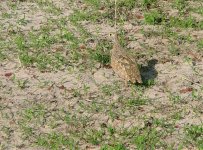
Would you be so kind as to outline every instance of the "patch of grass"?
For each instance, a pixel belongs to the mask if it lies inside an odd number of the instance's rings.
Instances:
[[[99,113],[97,112],[102,112],[104,110],[104,106],[106,105],[98,103],[95,101],[94,101],[90,104],[92,105],[83,105],[82,108],[89,111],[90,112]]]
[[[2,14],[2,18],[9,19],[12,17],[12,14],[5,12],[3,13]]]
[[[149,80],[144,80],[143,82],[143,86],[148,87],[155,85],[155,80],[153,79],[147,79]]]
[[[96,50],[93,50],[89,51],[90,58],[100,63],[105,65],[110,63],[110,53],[109,53],[112,48],[112,47],[108,41],[106,40],[102,40],[101,43],[100,41],[96,47]]]
[[[103,142],[104,131],[101,130],[89,129],[85,131],[84,135],[84,139],[88,142],[94,145],[98,145],[101,144],[102,140]]]
[[[64,117],[63,118],[64,123],[73,128],[69,131],[71,133],[69,134],[78,135],[80,136],[82,134],[74,131],[78,131],[78,129],[80,129],[82,133],[83,131],[82,129],[86,127],[87,127],[88,123],[90,122],[90,118],[87,116],[80,116],[76,114],[76,112],[73,113],[64,111],[63,113],[62,113]],[[83,106],[82,102],[79,104],[81,108],[85,110],[87,110],[86,107],[81,106],[82,104]],[[61,117],[62,116],[59,116],[59,120]]]
[[[6,136],[8,139],[10,137],[12,133],[12,129],[9,127],[3,126],[0,128],[0,132],[1,130]]]
[[[166,26],[168,25],[165,25],[164,25],[162,29],[161,30],[162,34],[161,35],[166,38],[173,38],[179,35],[170,28]],[[165,24],[165,21],[164,23]]]
[[[26,87],[27,82],[28,84],[28,80],[21,79],[17,79],[15,75],[13,75],[12,78],[12,80],[17,86],[18,87],[21,89],[25,89]]]
[[[40,104],[36,105],[30,108],[26,109],[23,113],[23,117],[24,121],[28,122],[34,119],[38,119],[36,120],[40,119],[39,120],[43,119],[43,117],[45,114],[45,107],[42,105],[38,105]]]
[[[199,40],[197,44],[198,48],[201,48],[199,49],[203,48],[203,39]]]
[[[170,93],[169,99],[174,103],[180,103],[181,99],[182,100],[180,96],[181,95],[179,95],[176,93]]]
[[[102,53],[103,52],[93,52],[95,53],[91,54],[91,57],[98,62],[102,64],[106,64],[104,65],[109,64],[110,60],[110,55]]]
[[[103,146],[102,146],[101,150],[127,150],[127,149],[124,144],[117,143],[119,144],[116,144],[112,146],[107,145]]]
[[[14,40],[16,45],[19,50],[24,50],[26,47],[26,40],[24,36],[22,35],[17,35],[17,36]]]
[[[145,23],[148,24],[153,25],[157,25],[161,24],[164,20],[164,17],[162,13],[157,11],[158,10],[155,10],[151,11],[147,13],[144,14]]]
[[[153,126],[151,127],[147,127],[147,126],[143,128],[136,127],[132,127],[127,129],[127,128],[122,131],[121,135],[123,135],[125,137],[131,137],[131,141],[136,147],[136,149],[141,150],[149,149],[154,150],[163,146],[161,138],[163,137],[163,132],[165,131],[157,131]]]
[[[10,10],[16,10],[18,7],[17,2],[7,1],[7,5],[12,9]]]
[[[196,28],[200,25],[199,24],[193,17],[186,17],[183,19],[182,19],[178,17],[170,17],[169,21],[168,22],[170,27],[174,27],[187,28]]]
[[[55,63],[52,63],[50,56],[46,54],[41,53],[37,53],[39,54],[33,57],[36,63],[36,65],[40,70],[44,70],[48,68],[49,67],[51,66],[48,66]]]
[[[203,15],[203,8],[201,7],[196,7],[191,10],[199,14]]]
[[[69,55],[71,59],[76,62],[81,59],[82,57],[81,53],[79,51],[77,51],[77,49],[74,48],[74,49],[72,49],[70,50],[70,54]],[[75,47],[74,43],[73,45],[71,45],[71,48],[72,46]],[[73,45],[74,45],[74,46]]]
[[[178,47],[176,46],[174,45],[176,44],[171,44],[168,48],[169,52],[173,55],[178,56],[176,55],[180,55],[180,51]]]
[[[141,2],[142,6],[149,8],[150,7],[154,4],[156,4],[157,0],[142,0]]]
[[[102,15],[98,12],[93,11],[87,12],[83,11],[75,10],[69,18],[69,19],[72,23],[76,23],[80,21],[92,21],[94,22],[98,20],[101,16],[99,15]]]
[[[175,36],[175,40],[179,41],[178,42],[178,44],[182,44],[186,42],[190,43],[193,42],[192,38],[189,34],[187,35],[177,35]]]
[[[34,136],[35,132],[33,127],[29,126],[28,124],[20,123],[19,122],[19,126],[22,133],[22,138],[25,140],[27,140]]]
[[[32,32],[29,32],[29,36],[27,37],[28,45],[31,47],[38,49],[48,47],[50,47],[50,45],[56,43],[58,39],[57,35],[50,35],[50,30],[53,30],[50,28],[49,30],[49,27],[45,28],[47,27],[43,27],[42,29],[41,27],[41,32],[36,33]]]
[[[87,9],[82,11],[76,10],[75,11],[69,18],[70,21],[75,24],[76,22],[83,21],[99,22],[103,21],[106,22],[113,24],[114,14],[114,9],[111,8],[114,8],[114,2],[107,0],[103,1],[93,0],[87,0],[84,2],[91,5],[94,7],[90,7]],[[120,24],[121,23],[128,18],[129,14],[127,10],[131,10],[136,7],[137,2],[133,0],[121,0],[117,2],[118,12],[119,16],[117,20]],[[99,10],[99,8],[103,8],[107,11],[101,13]]]
[[[161,142],[160,141],[160,133],[153,128],[154,129],[149,129],[142,131],[139,133],[138,132],[134,138],[134,142],[137,148],[137,149],[141,150],[148,149],[155,150]]]
[[[185,11],[185,9],[188,4],[187,5],[187,0],[174,0],[173,4],[173,8],[174,7],[180,11],[180,12]]]
[[[118,39],[120,44],[124,47],[127,47],[127,43],[128,45],[126,38],[126,33],[124,29],[120,29],[122,30],[119,30],[118,35],[119,39]]]
[[[28,108],[21,113],[21,118],[18,123],[19,126],[22,132],[23,136],[23,138],[28,140],[29,139],[35,137],[36,129],[36,127],[42,124],[44,117],[45,113],[45,109],[43,105],[35,105],[30,108]],[[34,128],[32,124],[36,125],[34,126]]]
[[[111,135],[112,135],[116,132],[116,128],[112,126],[108,126],[108,128],[107,129],[110,134]]]
[[[81,97],[81,93],[79,89],[74,89],[73,92],[73,96],[76,97]]]
[[[183,119],[182,111],[177,111],[179,112],[174,112],[171,116],[172,119],[177,120]]]
[[[200,101],[201,101],[202,97],[200,93],[196,90],[193,90],[191,94],[193,100]]]
[[[53,2],[49,1],[45,0],[47,1],[37,0],[36,1],[36,2],[40,7],[41,9],[48,13],[55,14],[53,15],[58,15],[62,13],[60,12],[62,12],[60,8],[56,6]]]
[[[84,0],[85,3],[90,4],[95,7],[98,8],[101,6],[101,0]]]
[[[27,50],[28,48],[27,44],[26,44],[27,42],[24,36],[22,35],[16,35],[18,36],[14,39],[15,45],[16,43],[17,48],[19,51],[19,58],[22,64],[26,66],[31,65],[33,63],[34,59],[32,56],[31,57]]]
[[[26,83],[27,85],[28,80],[17,80],[17,86],[22,89],[25,89],[26,87]]]
[[[77,145],[74,139],[70,137],[65,136],[61,133],[52,132],[52,133],[45,134],[41,134],[41,135],[37,137],[36,141],[36,145],[47,148],[47,149],[54,150],[60,150],[65,148],[66,149],[78,149],[77,146]]]
[[[162,32],[154,30],[149,30],[147,31],[143,29],[142,28],[141,32],[144,36],[149,38],[152,37],[157,37],[162,35]]]
[[[72,43],[76,43],[77,44],[79,39],[75,37],[73,33],[66,30],[63,30],[61,34],[60,38],[64,40],[71,41]]]
[[[174,119],[173,121],[168,118],[167,119],[163,118],[154,118],[153,121],[153,125],[157,127],[161,127],[164,135],[169,134],[169,135],[173,133],[176,129],[175,128],[175,124],[176,120]]]
[[[7,146],[5,144],[1,143],[0,144],[0,149],[5,150],[3,149],[7,149]]]
[[[64,115],[64,120],[67,124],[72,125],[77,125],[73,123],[78,122],[77,116],[73,115],[69,114],[71,113],[66,113],[65,117]],[[78,125],[79,125],[79,124],[78,123]]]
[[[199,149],[203,149],[203,124],[201,125],[194,125],[186,126],[185,129],[186,136],[188,137],[187,140],[187,142],[189,142],[193,144],[199,148]]]
[[[0,59],[3,69],[12,63],[13,65],[13,59],[19,58],[22,65],[30,67],[37,67],[40,71],[66,70],[75,75],[78,83],[80,84],[78,88],[66,88],[67,81],[65,76],[56,80],[57,85],[50,79],[43,79],[36,84],[36,88],[47,91],[40,94],[34,93],[29,98],[37,97],[31,100],[19,101],[18,110],[14,107],[10,107],[10,102],[7,102],[8,95],[17,88],[24,93],[27,87],[32,88],[32,82],[28,82],[22,78],[16,78],[15,74],[11,76],[11,83],[6,84],[3,79],[0,83],[0,90],[3,94],[0,99],[3,103],[0,107],[0,115],[5,122],[9,124],[8,128],[4,123],[0,130],[0,134],[3,133],[3,143],[0,144],[0,148],[6,149],[12,140],[12,135],[19,137],[19,141],[24,140],[21,146],[35,146],[38,148],[55,150],[60,149],[79,149],[87,145],[91,147],[101,147],[102,150],[119,150],[136,149],[141,150],[150,149],[176,149],[188,147],[196,147],[202,150],[202,125],[194,125],[185,127],[185,138],[176,134],[179,129],[182,131],[182,126],[179,126],[179,122],[187,116],[187,112],[189,105],[185,108],[183,103],[188,101],[183,101],[182,97],[182,93],[169,93],[169,98],[163,104],[159,104],[153,97],[153,103],[158,104],[154,106],[149,98],[145,97],[144,93],[152,92],[152,86],[156,84],[154,79],[145,80],[143,84],[138,86],[131,84],[130,87],[121,87],[123,84],[116,82],[109,85],[98,85],[100,89],[92,89],[92,84],[83,83],[84,74],[83,70],[88,73],[88,83],[89,81],[89,71],[95,70],[95,63],[100,63],[104,66],[110,64],[110,51],[113,45],[104,37],[90,33],[88,30],[92,25],[96,27],[97,33],[103,32],[97,27],[102,26],[113,27],[114,19],[114,1],[110,0],[102,0],[64,1],[63,5],[60,9],[55,2],[50,0],[42,0],[30,1],[22,0],[20,1],[4,1],[8,5],[9,12],[5,11],[4,5],[0,6],[0,10],[2,11],[0,27]],[[181,55],[182,50],[187,49],[191,49],[191,44],[197,44],[194,50],[198,48],[200,53],[203,46],[202,40],[195,41],[196,36],[192,37],[193,31],[197,32],[203,29],[203,21],[199,21],[189,15],[191,11],[202,14],[202,8],[198,6],[197,8],[190,8],[188,0],[159,1],[155,0],[118,0],[118,17],[117,22],[121,29],[118,31],[120,44],[125,48],[129,46],[127,35],[132,35],[133,39],[141,46],[136,53],[137,53],[141,62],[156,57],[161,59],[159,67],[165,66],[162,62],[162,55],[165,59],[165,53],[168,49],[171,55]],[[31,16],[38,10],[38,6],[42,11],[42,21],[39,29],[24,30],[26,25],[35,25],[36,21],[30,22],[26,16],[18,17],[28,9]],[[194,106],[201,102],[202,98],[200,89],[192,91],[191,95],[188,98],[195,101]],[[178,16],[172,17],[166,15],[171,9],[170,5],[179,11]],[[191,109],[198,116],[201,112],[201,104]],[[135,32],[134,28],[144,27],[141,34],[134,35]],[[157,93],[162,95],[165,89],[160,88],[166,84],[161,82],[158,86],[161,86]],[[59,97],[69,100],[65,102],[63,107],[58,101]],[[193,70],[196,74],[201,75],[197,64]],[[185,60],[192,64],[193,59],[186,56]],[[168,143],[168,138],[176,138],[174,143]],[[53,90],[60,90],[57,93],[46,96]],[[151,40],[156,39],[153,37],[159,37],[155,46]],[[18,124],[13,126],[12,119],[14,116]],[[42,96],[39,105],[37,100],[38,96]],[[182,138],[186,140],[187,144],[182,145]],[[180,35],[187,32],[190,27],[189,35]],[[37,73],[36,79],[41,79],[41,76]],[[201,0],[193,0],[195,2],[202,3]],[[140,16],[133,16],[137,11]],[[167,110],[168,103],[173,103]],[[72,13],[68,17],[69,9]],[[5,75],[6,81],[10,79]],[[17,129],[17,134],[12,130]],[[181,143],[179,148],[176,143]],[[150,121],[148,115],[152,116]],[[166,72],[159,72],[163,75]],[[91,48],[96,44],[96,48]],[[166,56],[167,61],[170,56]],[[49,100],[53,95],[53,100]],[[124,30],[121,26],[125,25]],[[66,67],[71,64],[70,68]],[[10,87],[12,83],[14,86]],[[4,105],[4,98],[6,101]]]
[[[28,35],[19,34],[18,33],[14,39],[14,42],[17,48],[20,61],[21,61],[22,65],[27,66],[32,66],[32,65],[37,67],[41,70],[59,69],[65,65],[65,66],[69,65],[69,60],[65,58],[61,51],[55,52],[55,49],[51,49],[51,46],[61,41],[68,42],[70,42],[69,46],[73,45],[77,45],[75,47],[71,47],[72,53],[73,51],[77,52],[76,50],[78,46],[78,42],[76,37],[70,32],[66,30],[63,30],[63,33],[57,33],[54,35],[50,35],[50,31],[52,30],[52,27],[48,26],[42,26],[40,30],[37,32],[32,31],[28,33]]]
[[[33,58],[32,56],[27,53],[29,52],[22,52],[24,53],[20,53],[19,56],[20,62],[25,66],[31,66],[29,65],[33,64],[34,60],[34,56]]]
[[[114,93],[118,93],[120,90],[120,88],[118,84],[114,83],[113,85],[103,85],[101,88],[102,93],[106,95],[106,96],[110,96]]]
[[[130,107],[139,106],[146,105],[148,102],[148,100],[144,98],[140,97],[136,98],[132,98],[127,100],[125,100],[126,105]]]
[[[188,64],[192,64],[192,60],[193,61],[191,57],[185,56],[184,58],[184,62],[187,62]]]
[[[6,59],[6,56],[3,51],[0,50],[0,61],[2,61]]]
[[[64,56],[60,53],[56,52],[53,57],[53,61],[51,63],[55,64],[54,65],[53,64],[54,68],[61,68],[61,67],[69,65],[69,61],[64,57],[66,56]]]
[[[20,25],[26,26],[29,22],[29,20],[26,20],[25,15],[24,16],[24,17],[18,20],[17,23]]]
[[[118,7],[125,7],[130,10],[134,8],[136,5],[136,1],[134,0],[121,0],[119,1],[118,2]]]
[[[203,21],[198,21],[197,28],[202,30],[203,28]]]

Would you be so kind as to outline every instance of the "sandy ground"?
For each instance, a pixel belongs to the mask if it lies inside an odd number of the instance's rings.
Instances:
[[[102,124],[107,124],[117,128],[129,128],[133,126],[145,127],[145,121],[151,118],[154,120],[158,119],[167,121],[166,124],[173,123],[173,130],[170,134],[166,134],[162,140],[168,144],[174,143],[176,149],[185,137],[184,128],[187,125],[201,125],[203,120],[203,103],[202,99],[203,81],[203,62],[202,55],[197,53],[195,43],[180,43],[181,54],[173,57],[168,50],[169,42],[168,38],[155,37],[147,38],[140,32],[143,28],[146,30],[158,29],[149,25],[144,26],[134,25],[127,21],[122,28],[127,32],[126,37],[132,37],[137,40],[128,40],[127,47],[133,52],[141,55],[136,58],[141,67],[141,74],[144,81],[152,81],[155,83],[149,87],[141,85],[130,85],[126,87],[121,79],[113,72],[111,68],[107,68],[97,63],[93,68],[80,71],[80,64],[66,68],[60,71],[41,71],[34,67],[22,67],[15,55],[15,51],[5,51],[12,58],[0,62],[0,148],[5,149],[43,149],[43,147],[35,146],[36,138],[42,134],[54,132],[61,133],[68,136],[75,132],[81,132],[83,135],[83,125],[79,122],[83,119],[87,121],[85,129],[100,129]],[[53,15],[40,9],[36,3],[32,2],[20,2],[16,10],[10,9],[7,1],[2,1],[0,16],[4,12],[10,13],[16,16],[8,19],[1,18],[1,37],[6,36],[10,25],[14,31],[18,26],[25,35],[32,28],[39,30],[42,24],[46,24],[48,18],[67,17],[73,12],[70,7],[67,7],[69,2],[59,1],[54,1],[54,5],[60,8],[63,13],[59,15]],[[81,23],[87,31],[100,38],[112,39],[107,35],[114,30],[113,27],[104,23],[99,24],[88,22]],[[125,99],[129,99],[138,98],[139,96],[147,100],[146,104],[138,106],[132,107],[123,106]],[[99,149],[101,145],[94,145],[79,137],[76,138],[77,144],[81,149]],[[202,38],[202,31],[187,30],[183,30],[181,34],[185,35],[188,31],[194,39],[197,40]],[[72,116],[76,115],[77,125],[71,124],[66,124],[63,118],[69,112]],[[146,44],[155,49],[152,55],[147,55],[149,51],[143,48],[140,43]],[[18,24],[18,19],[24,16],[29,22],[24,26]],[[127,140],[123,141],[130,150],[135,148]],[[27,136],[24,127],[29,127],[33,129]],[[165,127],[155,126],[156,131],[162,131],[166,129]],[[179,119],[173,119],[175,113],[180,115]],[[195,149],[195,146],[191,144],[186,149]],[[114,117],[109,115],[112,110]],[[202,19],[197,14],[193,16]],[[43,115],[38,115],[38,110]],[[175,15],[175,11],[170,15]],[[119,139],[119,135],[114,136]],[[9,40],[9,37],[3,38]],[[107,91],[104,87],[108,87]],[[104,143],[108,143],[107,139]],[[10,45],[11,48],[15,46]]]

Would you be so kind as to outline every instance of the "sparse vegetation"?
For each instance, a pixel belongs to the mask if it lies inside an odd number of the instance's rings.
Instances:
[[[129,150],[133,149],[146,150],[164,149],[168,150],[177,149],[203,149],[203,126],[202,122],[203,94],[203,80],[202,76],[203,56],[203,37],[202,33],[203,25],[203,2],[199,0],[174,0],[170,1],[154,0],[117,0],[117,18],[119,39],[120,43],[137,63],[140,68],[143,84],[133,84],[129,83],[126,87],[124,83],[110,68],[110,53],[113,43],[109,33],[114,32],[114,14],[115,2],[108,0],[58,0],[35,0],[21,0],[17,1],[11,0],[2,0],[0,8],[0,149],[47,149],[54,150],[69,149],[73,150],[86,149],[115,150]]]

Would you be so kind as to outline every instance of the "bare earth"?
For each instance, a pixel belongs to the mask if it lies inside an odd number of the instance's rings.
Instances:
[[[199,50],[197,42],[203,38],[203,31],[195,28],[170,28],[181,36],[190,36],[190,41],[179,41],[168,36],[146,36],[147,32],[163,30],[161,25],[152,25],[133,23],[134,20],[124,21],[120,28],[125,32],[126,41],[125,45],[129,53],[133,55],[140,66],[141,74],[145,84],[129,84],[127,88],[123,82],[112,70],[108,65],[104,65],[90,58],[88,48],[94,52],[101,41],[106,40],[112,44],[109,35],[114,29],[110,22],[106,23],[104,18],[99,21],[80,21],[80,25],[91,35],[82,35],[84,31],[80,31],[80,27],[69,20],[75,9],[87,11],[90,7],[87,2],[76,1],[54,0],[46,5],[37,1],[17,1],[0,1],[0,106],[0,149],[4,150],[22,149],[26,150],[57,149],[115,149],[119,150],[130,149],[203,149],[203,145],[197,141],[203,142],[203,98],[203,60],[202,49]],[[85,39],[78,42],[79,48],[68,47],[71,43],[68,38],[60,38],[61,31],[65,33],[65,29],[73,33],[75,37]],[[177,10],[171,6],[171,2],[164,1],[160,4],[165,12],[169,12],[169,16],[177,16]],[[33,55],[32,63],[26,65],[23,61],[28,58],[20,56],[28,49],[29,56]],[[189,132],[190,126],[198,126],[201,132],[192,138]],[[135,7],[129,12],[134,16],[144,14],[140,8]],[[67,59],[67,63],[62,63],[58,66],[58,62],[55,58],[56,53]],[[171,42],[179,49],[179,55],[170,52]],[[48,37],[40,35],[43,27],[48,29],[50,28]],[[191,13],[199,21],[203,20],[203,15],[193,12]],[[24,49],[19,40],[21,35],[26,38]],[[57,24],[63,19],[67,20],[63,27]],[[193,1],[188,1],[194,6],[203,2]],[[31,33],[38,33],[37,40],[31,37]],[[50,37],[54,38],[53,42],[45,39]],[[48,68],[43,68],[43,64],[47,64]],[[42,56],[34,54],[43,52]],[[107,11],[103,7],[100,12]],[[45,45],[40,47],[40,41]],[[142,17],[137,21],[144,21]],[[52,12],[58,8],[57,13]],[[45,61],[50,58],[50,63]]]

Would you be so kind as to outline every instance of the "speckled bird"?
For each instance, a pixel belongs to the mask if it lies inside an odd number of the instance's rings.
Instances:
[[[118,36],[115,32],[114,38],[113,50],[112,48],[111,52],[111,66],[115,73],[118,74],[119,77],[125,80],[125,82],[126,86],[128,81],[129,81],[133,83],[139,82],[137,83],[142,83],[142,81],[139,69],[137,64],[126,52],[119,43]]]

